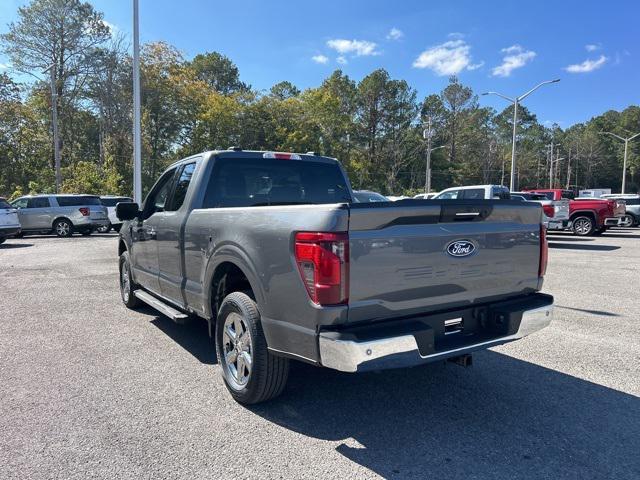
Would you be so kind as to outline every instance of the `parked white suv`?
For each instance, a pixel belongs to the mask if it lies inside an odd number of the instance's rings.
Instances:
[[[4,198],[0,197],[0,244],[4,242],[9,237],[20,233],[21,228],[16,209],[7,202]]]
[[[133,199],[129,197],[117,196],[101,196],[100,199],[102,204],[106,207],[109,221],[109,225],[100,226],[97,231],[101,233],[105,233],[109,232],[112,227],[115,231],[119,231],[122,224],[122,221],[119,220],[116,215],[116,206],[118,203],[129,202],[133,202]]]
[[[471,186],[454,187],[443,190],[433,198],[434,200],[461,199],[471,200],[474,199],[510,199],[510,193],[507,187],[500,185],[475,185]]]

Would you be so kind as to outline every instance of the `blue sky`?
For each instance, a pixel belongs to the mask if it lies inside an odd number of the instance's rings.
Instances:
[[[321,2],[237,0],[230,2],[195,0],[140,0],[141,18],[141,42],[164,40],[176,46],[189,58],[202,51],[218,51],[230,57],[239,67],[242,79],[259,89],[267,89],[278,81],[289,80],[301,88],[316,86],[337,67],[357,81],[378,67],[386,68],[393,77],[405,79],[417,90],[421,98],[445,87],[449,73],[457,73],[461,80],[476,91],[495,90],[509,96],[519,95],[540,81],[561,77],[560,83],[544,87],[525,100],[525,104],[546,124],[557,122],[564,128],[613,108],[618,110],[640,102],[640,1],[541,1],[535,2],[497,1],[397,1],[325,0]],[[119,31],[131,32],[131,0],[96,0],[92,2]],[[6,31],[6,24],[16,18],[17,6],[26,2],[3,0],[0,4],[0,31]],[[480,103],[502,109],[506,103],[497,97],[480,97]]]

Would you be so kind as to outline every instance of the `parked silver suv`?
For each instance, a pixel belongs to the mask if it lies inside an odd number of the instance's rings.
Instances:
[[[626,209],[626,214],[624,226],[640,226],[640,194],[604,194],[599,198],[607,199],[624,200]]]
[[[22,234],[41,232],[52,232],[61,237],[69,237],[75,231],[85,235],[91,234],[94,230],[103,225],[108,225],[107,211],[97,196],[85,195],[38,195],[21,197],[11,202],[12,206],[17,209],[22,230]]]

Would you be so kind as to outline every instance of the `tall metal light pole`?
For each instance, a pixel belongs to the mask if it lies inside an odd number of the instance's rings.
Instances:
[[[54,63],[42,72],[43,74],[49,72],[50,76],[51,101],[52,105],[52,128],[54,152],[55,183],[56,189],[56,193],[60,193],[61,183],[61,159],[59,139],[58,118],[56,81],[55,70],[58,64]]]
[[[133,170],[133,179],[134,201],[141,205],[142,199],[141,160],[141,120],[140,81],[139,36],[139,13],[138,0],[133,0],[133,138],[134,161]]]
[[[434,134],[432,127],[431,117],[428,117],[427,127],[423,131],[423,137],[427,142],[427,155],[425,177],[425,194],[430,193],[431,187],[431,152],[440,148],[444,148],[445,146],[441,146],[433,148],[431,146],[431,141]]]
[[[504,95],[494,91],[484,92],[482,95],[494,94],[513,103],[514,107],[513,120],[512,153],[511,171],[510,180],[510,190],[515,192],[516,168],[516,143],[517,121],[517,116],[518,104],[537,89],[546,84],[555,83],[559,82],[561,79],[556,79],[542,82],[520,96],[513,98]]]
[[[640,135],[640,133],[636,133],[636,134],[630,137],[625,138],[615,134],[611,132],[598,132],[602,134],[610,135],[624,142],[624,150],[623,169],[622,178],[621,193],[624,194],[625,192],[626,176],[627,162],[628,150],[628,146],[629,142]]]

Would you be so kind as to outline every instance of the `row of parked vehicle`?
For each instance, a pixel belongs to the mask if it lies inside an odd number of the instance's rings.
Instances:
[[[75,233],[89,235],[95,231],[105,233],[113,229],[118,231],[122,223],[115,215],[115,207],[118,202],[132,202],[132,198],[116,196],[104,196],[100,197],[91,195],[62,194],[60,195],[33,195],[20,197],[10,202],[0,197],[0,243],[13,236],[22,236],[26,234],[53,233],[60,237],[69,237]]]
[[[558,189],[534,189],[511,193],[508,188],[500,185],[475,185],[471,186],[448,188],[438,193],[428,194],[419,194],[414,197],[386,197],[376,192],[361,190],[354,193],[355,199],[360,202],[374,202],[396,200],[422,200],[426,199],[441,200],[507,199],[536,202],[542,205],[545,216],[545,223],[549,230],[569,230],[579,236],[598,235],[613,227],[635,227],[640,225],[640,194],[607,194],[597,198],[591,197],[577,197],[572,190]]]

